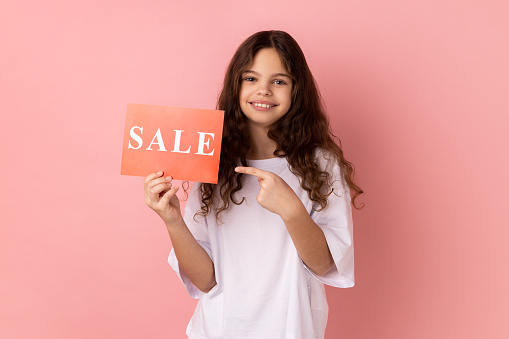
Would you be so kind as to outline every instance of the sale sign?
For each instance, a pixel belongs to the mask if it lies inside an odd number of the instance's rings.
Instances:
[[[151,173],[164,170],[164,176],[171,176],[175,179],[209,183],[217,183],[221,146],[224,112],[216,110],[185,108],[140,104],[128,104],[124,136],[121,169],[121,175],[146,176]]]

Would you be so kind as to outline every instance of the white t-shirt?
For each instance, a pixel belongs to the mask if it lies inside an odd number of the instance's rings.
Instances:
[[[191,297],[200,299],[186,330],[189,339],[229,338],[236,339],[280,339],[284,338],[298,339],[323,338],[328,316],[328,307],[323,283],[337,287],[352,287],[354,283],[353,235],[349,188],[342,183],[338,165],[324,158],[323,153],[318,159],[322,166],[332,175],[334,192],[328,197],[328,205],[324,210],[317,212],[319,205],[309,199],[306,191],[301,188],[298,178],[290,172],[287,160],[283,158],[248,161],[248,165],[277,174],[288,183],[299,197],[315,222],[323,231],[336,266],[323,276],[316,276],[301,260],[281,218],[260,206],[256,199],[260,187],[256,177],[244,174],[243,189],[235,194],[238,202],[242,196],[247,200],[240,205],[230,204],[230,208],[221,214],[224,223],[217,223],[214,211],[205,218],[198,216],[193,220],[194,215],[201,207],[201,198],[197,183],[192,189],[186,206],[184,219],[192,234],[209,255],[214,263],[216,285],[207,293],[201,292],[180,269],[172,248],[168,261],[179,276]]]

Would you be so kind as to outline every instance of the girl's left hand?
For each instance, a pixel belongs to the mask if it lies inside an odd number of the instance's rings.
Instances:
[[[304,207],[301,201],[290,186],[279,176],[271,172],[262,170],[252,167],[236,167],[235,172],[253,175],[257,177],[260,185],[260,190],[257,196],[257,200],[260,205],[271,212],[278,214],[283,220],[287,220],[297,215]]]

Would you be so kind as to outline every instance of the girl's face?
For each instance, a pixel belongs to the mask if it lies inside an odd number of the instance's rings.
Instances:
[[[257,52],[251,64],[242,75],[242,80],[240,92],[240,102],[241,110],[247,118],[251,127],[259,126],[260,127],[268,128],[288,112],[291,105],[292,81],[289,74],[285,69],[277,52],[274,48],[264,48]]]

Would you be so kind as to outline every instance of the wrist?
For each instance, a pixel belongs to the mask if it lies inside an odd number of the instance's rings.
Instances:
[[[168,230],[168,231],[179,228],[186,227],[186,225],[182,217],[179,219],[165,222],[166,227]]]
[[[280,215],[280,216],[285,224],[292,224],[297,222],[301,222],[309,218],[309,215],[303,204],[299,201],[300,203],[292,209],[288,209],[285,213]]]

